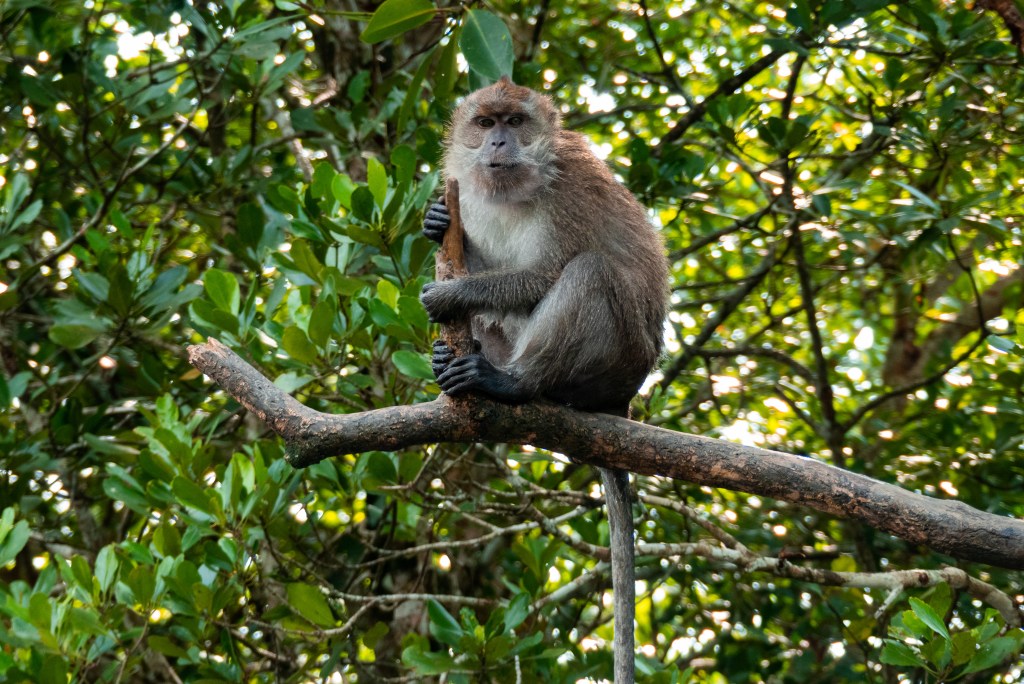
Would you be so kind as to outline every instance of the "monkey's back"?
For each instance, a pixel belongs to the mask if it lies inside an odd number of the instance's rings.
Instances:
[[[616,320],[621,322],[619,334],[625,337],[626,346],[633,351],[638,366],[644,366],[644,375],[653,367],[661,350],[668,291],[668,267],[661,238],[652,225],[645,210],[628,189],[615,179],[605,163],[594,155],[587,138],[574,132],[561,131],[556,140],[557,174],[550,188],[553,226],[556,239],[568,258],[586,252],[596,252],[605,257],[615,272],[616,278],[609,292]]]

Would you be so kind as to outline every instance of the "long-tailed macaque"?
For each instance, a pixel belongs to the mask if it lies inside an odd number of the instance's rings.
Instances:
[[[451,396],[475,391],[501,401],[519,404],[541,396],[582,410],[627,416],[629,403],[660,356],[667,295],[667,265],[660,240],[639,203],[612,175],[582,135],[561,129],[560,114],[547,97],[505,79],[469,95],[455,112],[446,138],[445,175],[459,182],[468,276],[426,285],[420,298],[433,321],[444,322],[470,315],[478,352],[456,358],[443,340],[434,343],[433,367],[440,387]],[[634,624],[634,544],[628,473],[602,469],[609,512],[615,604],[615,681],[619,684],[633,683]],[[450,222],[446,207],[438,202],[427,211],[423,233],[439,242]]]

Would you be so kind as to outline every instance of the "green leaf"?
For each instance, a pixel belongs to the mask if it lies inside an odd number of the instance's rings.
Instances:
[[[67,619],[73,629],[86,634],[96,636],[100,636],[105,635],[107,631],[100,621],[99,617],[94,610],[83,608],[71,607],[67,614]],[[136,568],[136,570],[151,570],[147,568]],[[65,681],[61,680],[61,684]]]
[[[406,647],[402,653],[402,662],[415,669],[419,675],[439,675],[447,673],[456,667],[455,659],[446,653],[437,653],[423,650],[419,645]]]
[[[485,10],[470,10],[465,15],[464,26],[459,42],[460,48],[471,69],[481,76],[492,81],[497,81],[503,76],[511,76],[514,62],[512,39],[508,28],[498,16]]]
[[[978,672],[995,666],[1007,659],[1021,647],[1018,640],[1012,637],[1006,636],[996,638],[983,644],[976,654],[972,657],[964,671],[966,673]]]
[[[239,319],[234,315],[215,306],[208,300],[199,299],[192,302],[189,307],[189,313],[195,322],[208,325],[218,330],[223,330],[236,335],[239,329]]]
[[[377,295],[380,300],[393,310],[397,308],[397,304],[400,293],[399,289],[394,284],[387,280],[382,279],[377,282]]]
[[[500,635],[488,640],[485,645],[484,652],[487,662],[499,662],[507,656],[512,649],[513,645],[516,643],[510,635]]]
[[[952,659],[952,650],[950,640],[940,638],[927,641],[920,649],[922,655],[933,665],[936,670],[944,670],[949,664]]]
[[[147,640],[148,647],[154,651],[175,658],[188,658],[188,652],[176,644],[168,637],[160,635],[150,635]]]
[[[9,532],[5,535],[2,544],[0,544],[0,566],[6,565],[19,554],[26,544],[30,536],[30,529],[27,521],[21,520],[11,528]],[[5,516],[9,510],[13,516],[13,509],[6,509]]]
[[[40,667],[38,675],[38,680],[39,684],[66,684],[68,680],[67,667],[67,663],[64,658],[58,655],[50,653],[43,661]]]
[[[327,349],[338,307],[336,298],[332,296],[321,297],[314,308],[309,321],[308,330],[309,338],[322,349]]]
[[[887,639],[880,655],[881,662],[889,665],[918,667],[924,665],[924,662],[906,645],[900,642]]]
[[[287,585],[287,593],[289,605],[301,616],[316,626],[325,627],[332,627],[335,623],[335,619],[324,594],[317,588],[311,585],[302,583],[292,583]]]
[[[521,624],[528,616],[530,612],[531,601],[528,593],[520,592],[510,601],[505,614],[504,622],[506,630],[513,630]]]
[[[400,350],[393,353],[391,357],[393,364],[402,374],[407,376],[425,380],[434,380],[434,375],[430,364],[427,360],[425,355],[418,353],[405,350]]]
[[[171,486],[173,492],[177,500],[184,506],[198,510],[204,513],[212,515],[214,511],[211,501],[207,495],[207,490],[191,480],[178,476],[172,481]]]
[[[372,44],[390,39],[427,22],[434,16],[436,10],[432,3],[427,0],[386,0],[373,14],[367,27],[360,36],[361,41]]]
[[[326,197],[331,191],[331,187],[334,180],[337,175],[330,163],[324,162],[320,162],[314,166],[313,176],[309,187],[311,193],[314,198],[319,199]]]
[[[296,240],[292,243],[289,254],[297,267],[305,274],[318,283],[321,282],[321,274],[324,267],[316,257],[306,240]]]
[[[369,475],[382,483],[395,483],[397,480],[397,470],[391,456],[389,454],[381,452],[371,452],[365,455],[366,469]]]
[[[990,335],[985,339],[988,346],[999,352],[1008,353],[1019,352],[1017,344],[1013,341],[1007,338],[994,335]]]
[[[335,199],[345,208],[351,209],[352,203],[352,195],[356,186],[348,175],[343,173],[339,173],[334,176],[330,185],[331,192]]]
[[[425,332],[430,326],[429,318],[419,299],[409,296],[403,295],[398,298],[398,313],[400,318],[407,325]]]
[[[174,557],[181,553],[181,536],[172,522],[164,521],[156,529],[153,534],[153,545],[157,552],[166,557]]]
[[[395,170],[395,176],[396,182],[400,185],[409,185],[412,181],[415,175],[416,169],[416,153],[410,146],[402,144],[395,147],[391,153],[390,160]]]
[[[385,203],[388,184],[386,171],[382,163],[373,157],[370,157],[367,164],[367,185],[374,199],[375,204],[379,208],[383,208]]]
[[[512,655],[523,653],[528,650],[531,649],[543,641],[543,634],[540,632],[534,632],[525,637],[521,637],[515,645],[511,652]],[[565,650],[563,649],[555,649],[556,653],[559,654]],[[543,654],[540,658],[544,658]],[[682,680],[686,681],[690,680]]]
[[[464,631],[459,623],[441,604],[432,599],[428,603],[428,613],[430,620],[430,633],[440,641],[451,646],[457,646],[460,640],[464,635]]]
[[[68,349],[78,349],[87,345],[105,332],[106,326],[102,324],[105,319],[99,319],[93,322],[81,322],[52,325],[47,333],[50,340],[59,345]]]
[[[369,71],[361,70],[350,80],[346,90],[346,93],[352,102],[361,102],[364,98],[370,84],[371,75]]]
[[[139,565],[129,573],[125,583],[131,591],[135,601],[145,606],[148,606],[154,595],[156,583],[154,568],[144,565]]]
[[[355,217],[367,223],[373,223],[374,208],[376,203],[375,197],[369,188],[365,186],[358,186],[353,191],[351,197],[352,212]]]
[[[282,347],[289,356],[297,361],[307,364],[311,364],[317,361],[318,356],[318,352],[305,333],[299,328],[295,326],[291,326],[285,329],[281,341]]]
[[[108,275],[109,285],[108,302],[113,310],[121,316],[125,316],[131,308],[134,294],[134,284],[128,274],[126,269],[118,265]]]
[[[793,5],[786,11],[786,21],[795,27],[809,33],[812,30],[813,22],[812,16],[806,0],[794,0]]]
[[[972,632],[960,632],[952,635],[952,665],[959,666],[968,662],[977,652],[977,636]]]
[[[93,574],[86,560],[83,556],[77,555],[70,558],[70,563],[71,575],[74,579],[74,581],[87,595],[91,595],[93,591]]]
[[[105,591],[109,589],[117,575],[119,562],[113,545],[107,545],[102,548],[97,555],[95,565],[94,573],[99,585],[101,591]]]
[[[210,268],[203,275],[204,286],[208,295],[218,309],[237,315],[240,308],[240,290],[237,279],[234,274],[215,268]]]
[[[952,591],[948,583],[943,582],[934,587],[930,593],[928,599],[928,603],[936,615],[943,616],[947,614],[952,604]]]
[[[907,191],[916,200],[916,204],[923,205],[937,213],[940,211],[939,205],[930,197],[925,194],[920,190],[908,184],[898,181],[891,181],[895,184]]]
[[[927,626],[948,641],[950,637],[947,627],[944,622],[929,605],[920,600],[915,597],[911,597],[909,603],[915,615]]]

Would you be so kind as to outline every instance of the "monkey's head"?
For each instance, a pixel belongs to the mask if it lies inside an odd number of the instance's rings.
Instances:
[[[549,98],[530,89],[513,84],[506,76],[496,83],[470,94],[455,111],[447,133],[445,164],[446,174],[459,180],[463,185],[470,183],[473,190],[494,201],[524,201],[533,196],[554,177],[554,139],[560,128],[560,117]]]

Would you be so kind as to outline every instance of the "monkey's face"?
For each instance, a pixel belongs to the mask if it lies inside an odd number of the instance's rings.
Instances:
[[[546,98],[526,88],[518,87],[503,79],[494,85],[472,94],[456,111],[449,134],[446,167],[448,175],[471,183],[485,196],[497,201],[523,201],[528,199],[550,180],[553,170],[553,136],[557,129],[557,114]]]

